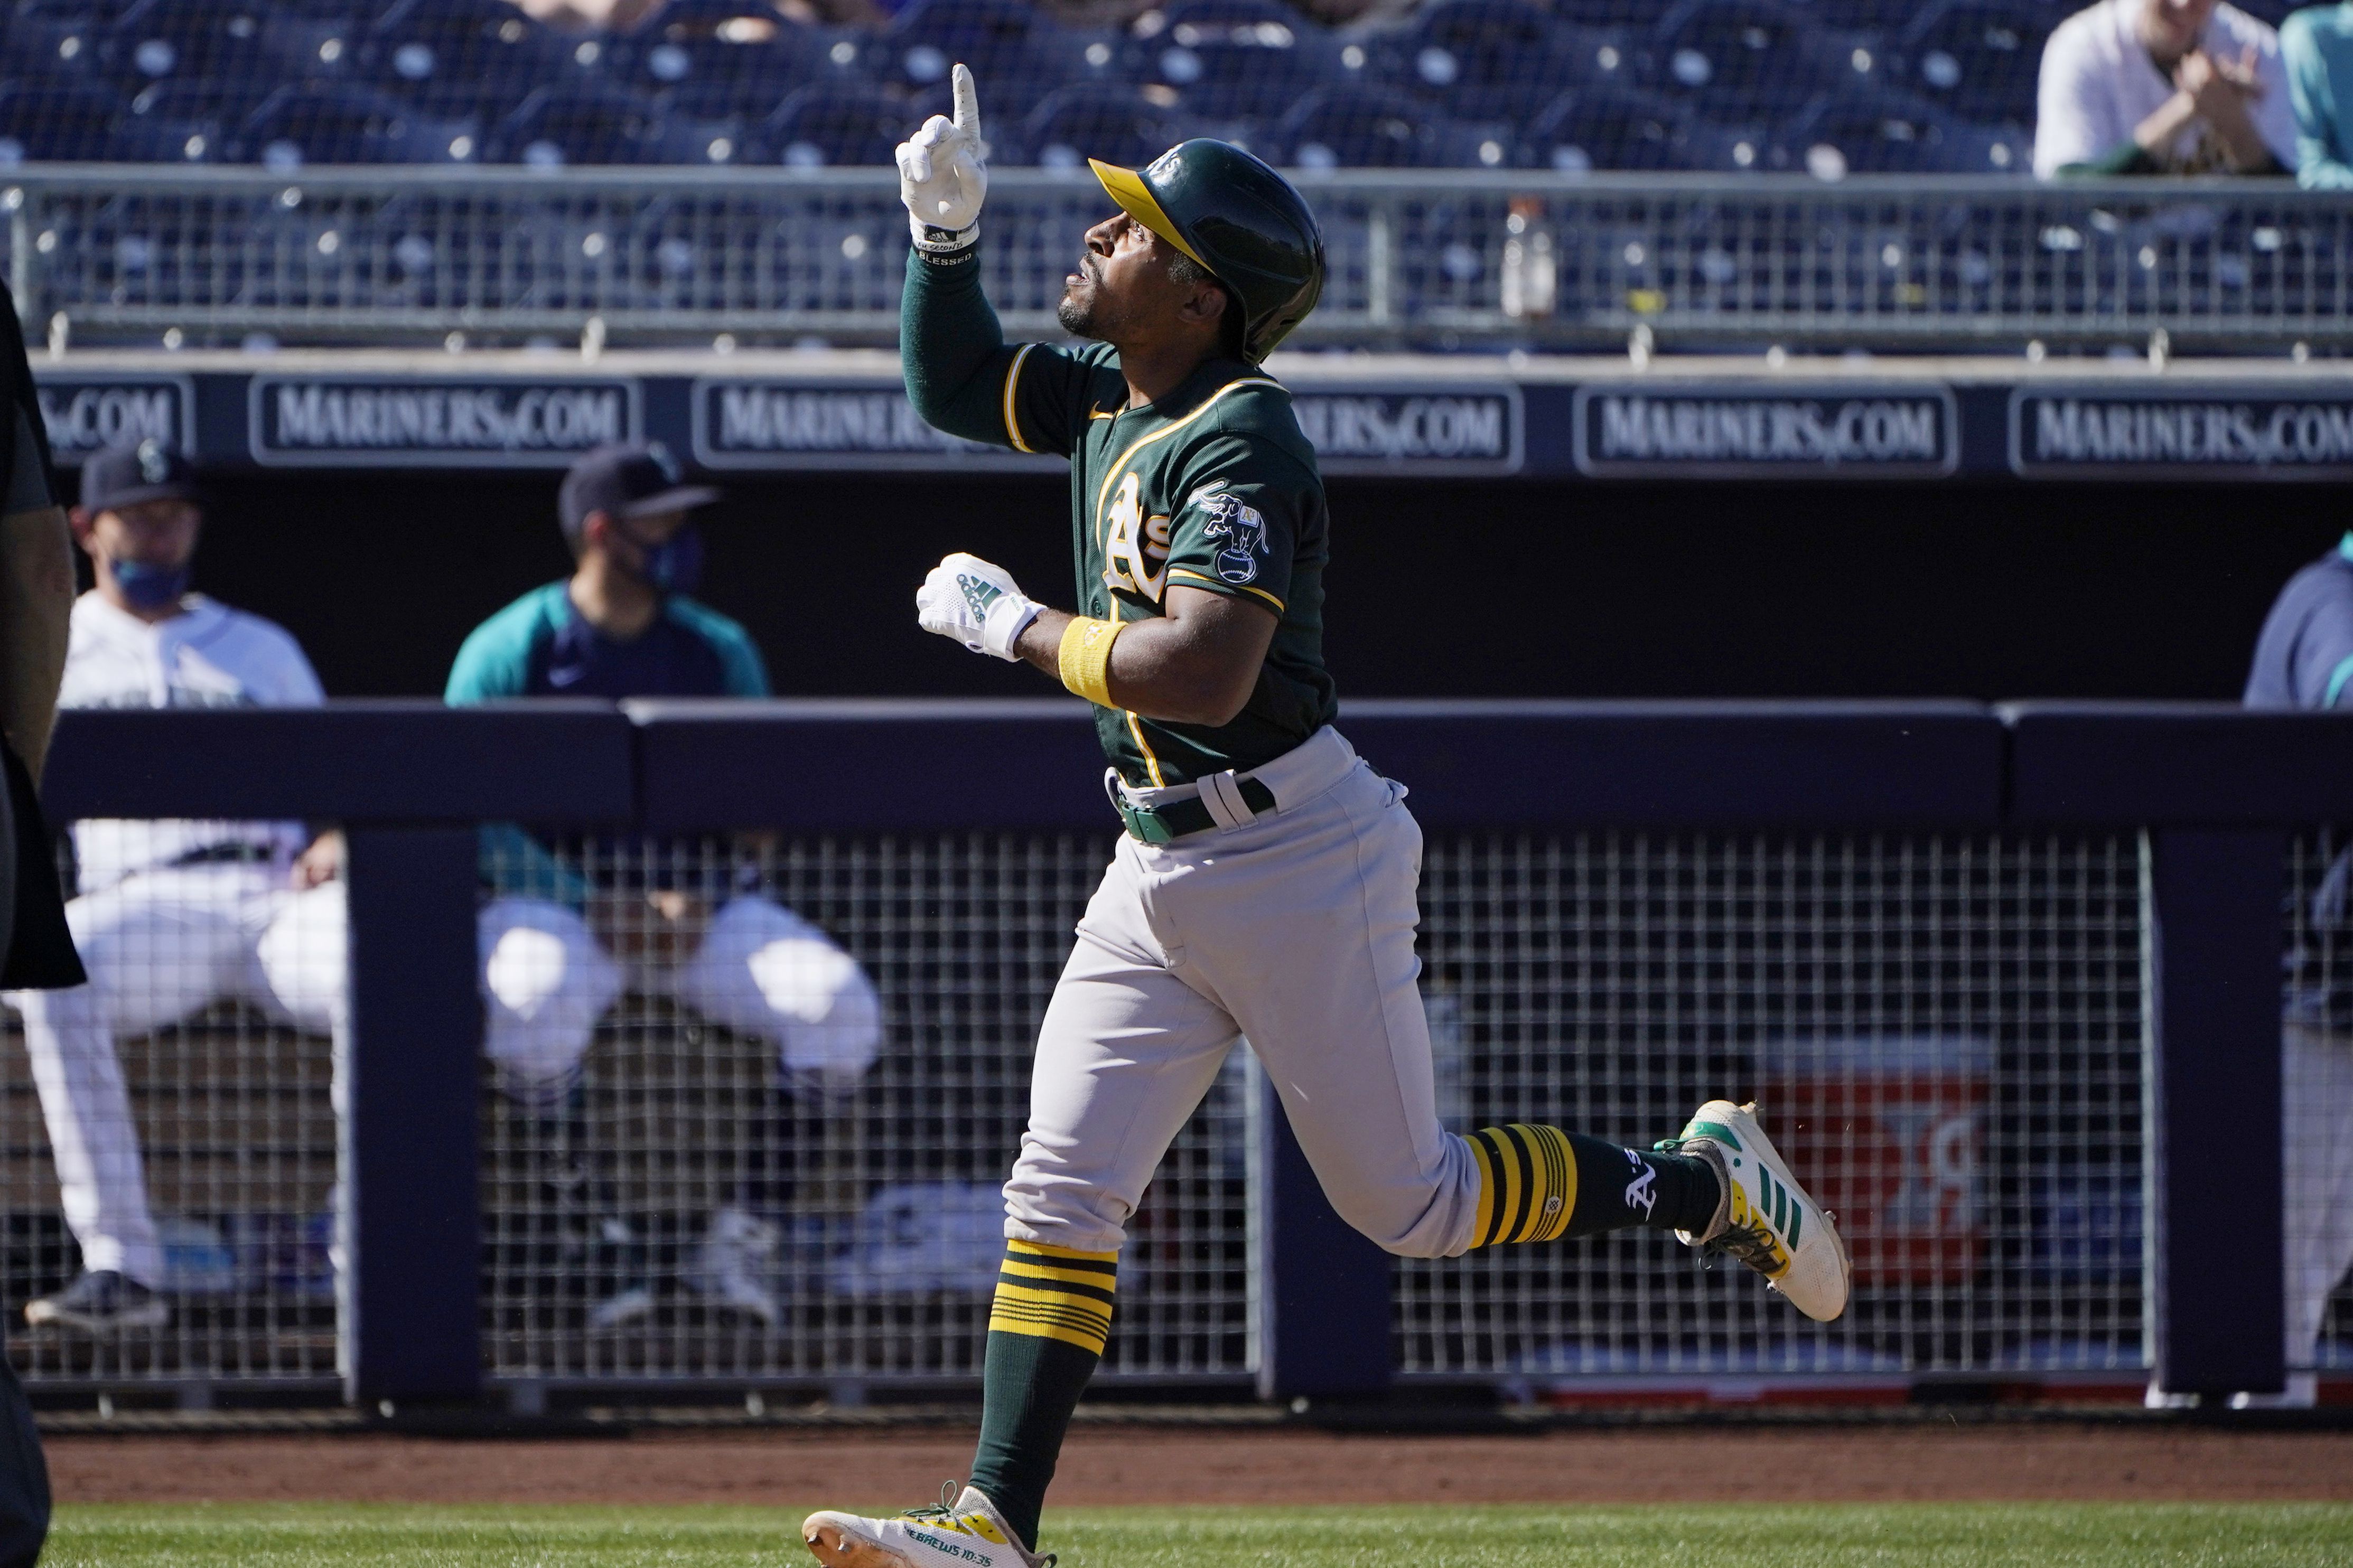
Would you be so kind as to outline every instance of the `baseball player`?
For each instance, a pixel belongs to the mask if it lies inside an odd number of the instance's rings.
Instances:
[[[2353,849],[2336,858],[2312,900],[2308,929],[2323,950],[2290,952],[2282,1046],[2286,1388],[2281,1395],[2239,1395],[2239,1405],[2311,1406],[2316,1400],[2316,1352],[2329,1299],[2353,1263],[2353,996],[2346,983],[2353,974]],[[2335,549],[2297,574],[2284,588],[2261,631],[2243,696],[2251,709],[2353,710],[2353,532]]]
[[[336,835],[311,839],[299,822],[87,819],[71,828],[79,889],[66,913],[90,979],[73,989],[12,991],[7,999],[22,1015],[33,1074],[50,1137],[67,1222],[80,1246],[84,1272],[61,1290],[26,1304],[27,1322],[91,1331],[161,1327],[167,1320],[161,1252],[144,1187],[141,1152],[113,1039],[166,1026],[224,996],[248,1000],[278,1022],[340,1036],[345,1018],[345,923]],[[84,468],[81,503],[69,513],[74,538],[92,562],[95,586],[74,603],[59,705],[66,708],[152,708],[317,705],[323,689],[295,639],[277,625],[188,591],[204,513],[188,466],[181,455],[153,440],[97,454]]]
[[[1398,786],[1372,771],[1332,726],[1335,691],[1319,648],[1329,530],[1315,456],[1262,360],[1314,306],[1324,277],[1321,236],[1303,200],[1276,172],[1229,143],[1190,140],[1139,171],[1093,164],[1119,211],[1089,231],[1058,316],[1085,349],[1006,344],[980,287],[976,241],[987,178],[973,78],[955,68],[954,120],[934,116],[897,154],[915,241],[902,301],[902,357],[910,399],[929,423],[957,435],[1071,459],[1075,612],[1035,603],[997,566],[956,553],[930,574],[917,596],[920,625],[981,654],[1030,663],[1092,703],[1124,837],[1084,915],[1036,1046],[1030,1121],[1006,1191],[1008,1245],[986,1346],[983,1427],[969,1486],[933,1508],[886,1520],[821,1511],[805,1521],[804,1539],[822,1563],[856,1568],[1036,1564],[1039,1511],[1069,1419],[1108,1337],[1124,1226],[1169,1142],[1246,1034],[1336,1211],[1391,1252],[1423,1258],[1648,1225],[1739,1257],[1818,1320],[1843,1310],[1849,1269],[1836,1235],[1743,1107],[1710,1100],[1675,1139],[1645,1152],[1546,1126],[1492,1127],[1462,1139],[1440,1126],[1414,946],[1421,837]]]
[[[592,843],[585,861],[507,826],[485,833],[485,879],[493,893],[478,918],[487,1051],[508,1094],[528,1109],[558,1110],[571,1096],[597,1021],[628,984],[659,988],[713,1023],[774,1043],[779,1051],[781,1121],[800,1100],[816,1108],[858,1083],[880,1049],[880,1000],[858,963],[807,921],[739,881],[735,868],[643,841]],[[702,542],[691,512],[719,499],[715,489],[688,486],[660,447],[607,447],[581,458],[559,491],[561,527],[576,561],[573,575],[528,594],[476,628],[459,652],[445,693],[452,705],[532,697],[766,697],[770,692],[762,658],[742,626],[689,597],[701,577]],[[782,1311],[765,1277],[780,1236],[760,1212],[787,1199],[788,1173],[770,1164],[712,1218],[684,1280],[706,1301],[774,1326]],[[628,1278],[591,1312],[591,1327],[615,1330],[648,1317],[658,1306],[650,1280]],[[614,952],[640,961],[626,975]]]

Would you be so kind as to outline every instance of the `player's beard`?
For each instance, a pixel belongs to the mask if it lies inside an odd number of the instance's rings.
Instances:
[[[1056,310],[1058,322],[1066,332],[1077,338],[1094,339],[1102,335],[1096,329],[1099,301],[1096,289],[1089,288],[1082,298],[1078,291],[1067,289]]]
[[[1103,307],[1102,290],[1103,281],[1100,272],[1082,262],[1080,270],[1088,281],[1084,286],[1068,286],[1056,310],[1057,321],[1065,331],[1075,337],[1097,340],[1108,340],[1107,329],[1113,325]]]

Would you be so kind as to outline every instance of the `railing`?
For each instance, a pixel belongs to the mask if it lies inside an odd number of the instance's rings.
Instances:
[[[1383,771],[1409,782],[1426,832],[1423,944],[1441,1115],[1455,1128],[1530,1117],[1648,1142],[1715,1092],[1757,1097],[1797,1164],[1842,1215],[1858,1265],[1855,1307],[1836,1325],[1809,1324],[1747,1279],[1650,1236],[1398,1264],[1338,1225],[1245,1057],[1235,1058],[1179,1139],[1133,1226],[1107,1377],[1155,1384],[1252,1384],[1275,1397],[1368,1391],[1398,1378],[1577,1388],[2101,1381],[2210,1392],[2268,1386],[2281,1376],[2281,1246],[2322,1199],[2280,1186],[2281,952],[2295,950],[2291,1022],[2333,1030],[2338,913],[2309,897],[2327,872],[2353,724],[2226,710],[1924,704],[1354,703],[1342,726]],[[1060,700],[976,703],[535,704],[453,711],[425,704],[336,704],[324,710],[68,714],[47,785],[58,816],[299,817],[346,825],[351,1013],[341,1040],[301,1035],[235,998],[121,1044],[175,1277],[173,1326],[101,1337],[14,1328],[10,1352],[51,1395],[142,1387],[195,1400],[338,1389],[364,1401],[500,1396],[521,1407],[617,1392],[973,1386],[997,1241],[994,1191],[1018,1140],[1030,1039],[1110,837],[1083,710]],[[619,975],[576,1082],[533,1096],[481,1060],[476,823],[502,819],[562,837],[615,901],[590,913]],[[854,957],[881,999],[880,1058],[828,1100],[779,1076],[776,1042],[696,994],[632,893],[660,875],[797,910]],[[0,1081],[0,1286],[11,1308],[72,1272],[35,1099],[19,1066]],[[773,1318],[726,1310],[692,1279],[715,1212],[757,1210]],[[2320,1359],[2353,1351],[2353,1298],[2339,1296]],[[903,766],[914,753],[967,759],[953,790]],[[617,1321],[598,1309],[640,1284],[653,1300]],[[2353,1126],[2353,1089],[2307,1113]]]
[[[2132,180],[2040,184],[2021,179],[1588,174],[1480,170],[1436,174],[1364,171],[1295,173],[1325,225],[1331,283],[1295,345],[1397,348],[1854,345],[1907,348],[2088,344],[2276,351],[2337,349],[2352,335],[2353,200],[2272,182]],[[309,169],[299,172],[37,164],[6,174],[11,278],[32,336],[121,343],[501,343],[893,342],[906,246],[894,175],[882,170]],[[985,261],[990,292],[1013,332],[1049,333],[1063,276],[1107,201],[1088,174],[1008,168],[992,175]]]

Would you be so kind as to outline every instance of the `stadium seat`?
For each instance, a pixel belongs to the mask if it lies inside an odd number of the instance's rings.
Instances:
[[[259,0],[234,0],[228,4],[192,4],[187,0],[142,0],[109,28],[105,55],[111,72],[129,83],[139,84],[172,78],[204,80],[257,79],[267,71],[262,36],[269,12]]]
[[[793,167],[849,166],[893,166],[895,147],[919,124],[904,101],[874,86],[857,84],[821,84],[794,91],[758,128],[754,140],[762,158]]]
[[[1556,19],[1576,25],[1604,27],[1647,26],[1656,19],[1659,9],[1656,0],[1556,0],[1547,9]]]
[[[279,68],[318,78],[337,78],[355,69],[371,10],[355,0],[271,0],[262,27],[263,52]]]
[[[1405,89],[1440,105],[1456,120],[1521,121],[1592,65],[1591,56],[1571,50],[1565,32],[1525,0],[1440,0],[1422,11],[1388,52],[1394,62],[1385,74]]]
[[[709,118],[765,116],[793,89],[825,76],[843,74],[843,67],[828,60],[829,37],[785,20],[761,0],[673,0],[648,26],[617,46],[625,53],[621,77],[630,89],[658,98],[672,109]],[[845,51],[845,62],[855,66],[855,51]]]
[[[1600,170],[1668,170],[1688,167],[1694,158],[1689,114],[1679,103],[1640,89],[1604,87],[1574,89],[1559,96],[1530,120],[1523,137],[1524,163],[1571,174]]]
[[[1905,86],[1957,118],[1979,124],[2032,125],[2041,56],[2045,40],[2063,13],[2022,0],[1938,0],[1922,11],[1896,45],[1906,64]]]
[[[414,108],[355,84],[298,82],[279,89],[250,114],[236,134],[239,161],[286,170],[310,164],[446,163],[474,162],[480,154],[480,136],[472,121],[448,122],[428,119]]]
[[[1249,117],[1277,118],[1294,108],[1303,93],[1341,79],[1336,57],[1326,36],[1278,0],[1181,0],[1137,17],[1130,37],[1142,56],[1139,73],[1157,89],[1175,95],[1187,113],[1221,121]]]
[[[0,83],[0,168],[37,161],[96,161],[106,156],[120,101],[114,93],[99,85],[73,80],[34,80]]]
[[[1888,89],[1849,89],[1824,95],[1786,125],[1772,149],[1772,166],[1834,180],[1852,174],[1976,173],[1978,149],[1936,106]]]
[[[1651,86],[1685,103],[1700,118],[1725,124],[1782,119],[1802,107],[1824,84],[1824,71],[1803,13],[1771,0],[1680,0],[1661,16],[1651,38]]]
[[[1809,15],[1822,27],[1838,31],[1888,36],[1897,33],[1917,15],[1921,8],[1914,0],[1803,0]]]
[[[1638,83],[1643,51],[1640,32],[1626,28],[1563,25],[1558,31],[1558,47],[1563,73],[1561,79],[1550,84],[1555,92],[1566,85],[1613,86],[1629,87]],[[1550,93],[1535,100],[1537,107],[1551,102]]]
[[[1082,83],[1059,89],[1039,102],[1018,126],[1020,160],[1050,168],[1081,168],[1092,157],[1131,167],[1151,160],[1187,134],[1181,118],[1145,98],[1134,87],[1102,83]]]
[[[491,154],[495,161],[541,167],[705,163],[713,161],[711,141],[724,135],[731,143],[718,162],[733,162],[740,141],[732,132],[670,120],[653,101],[607,84],[571,82],[536,89],[494,130]]]
[[[147,86],[132,98],[114,123],[108,156],[121,161],[204,163],[234,161],[237,156],[237,132],[267,94],[260,84],[186,81],[168,79]]]
[[[1277,162],[1310,169],[1367,167],[1456,167],[1479,165],[1477,143],[1412,97],[1377,88],[1346,86],[1318,89],[1309,93],[1274,127],[1268,149]],[[1504,149],[1497,143],[1493,163],[1504,162]]]
[[[100,70],[107,16],[101,7],[86,0],[20,0],[13,9],[0,15],[5,25],[5,41],[0,41],[0,73],[11,79],[48,79],[59,75],[94,74]]]
[[[362,72],[374,86],[405,101],[431,105],[441,113],[461,104],[472,104],[486,115],[502,116],[554,78],[558,59],[548,36],[502,0],[397,0],[369,29],[363,46]]]
[[[871,47],[875,79],[914,94],[947,82],[954,64],[968,64],[985,90],[984,113],[1021,114],[1054,89],[1071,79],[1074,40],[1017,0],[914,0]]]

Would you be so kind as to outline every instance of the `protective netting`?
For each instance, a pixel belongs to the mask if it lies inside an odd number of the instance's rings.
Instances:
[[[87,889],[75,911],[79,946],[93,983],[79,991],[11,994],[0,1077],[0,1298],[13,1363],[30,1383],[172,1386],[184,1403],[205,1404],[216,1384],[338,1387],[334,1198],[338,1163],[332,1082],[345,961],[341,885],[294,891],[284,846],[260,847],[269,825],[164,824],[168,828],[255,830]],[[88,1270],[111,1269],[152,1293],[89,1300],[65,1295]],[[26,1307],[45,1298],[63,1308],[65,1320],[28,1326]],[[135,836],[142,825],[99,824],[100,833]]]
[[[1404,1371],[1527,1378],[2073,1373],[2142,1367],[2142,855],[2137,838],[1587,837],[1437,837],[1424,864],[1427,982],[1441,1046],[1440,1102],[1458,1129],[1512,1120],[1551,1121],[1643,1146],[1676,1131],[1704,1098],[1755,1099],[1768,1134],[1840,1221],[1857,1266],[1853,1305],[1836,1325],[1811,1325],[1738,1265],[1704,1266],[1671,1237],[1650,1232],[1398,1268],[1396,1317]]]
[[[491,997],[491,1086],[484,1098],[487,1367],[513,1380],[753,1378],[846,1382],[976,1377],[1003,1240],[1000,1188],[1025,1124],[1034,1032],[1110,848],[1107,837],[988,836],[930,838],[549,843],[578,886],[537,882],[510,840],[484,921]],[[1165,1377],[1242,1373],[1247,1366],[1243,1100],[1237,1064],[1180,1135],[1130,1231],[1105,1373]]]
[[[2348,925],[2348,893],[2353,893],[2353,850],[2341,829],[2300,836],[2291,845],[2285,918],[2287,952],[2283,1041],[2284,1190],[2289,1372],[2353,1369],[2353,925]]]
[[[16,12],[0,36],[0,158],[300,166],[322,163],[736,165],[888,164],[891,146],[946,102],[951,63],[969,62],[983,84],[997,162],[1075,168],[1087,154],[1134,163],[1188,135],[1217,134],[1302,166],[1804,169],[1819,147],[1859,167],[1923,172],[2022,169],[2042,42],[2067,8],[2031,0],[1842,0],[1794,5],[1775,0],[1449,1],[1409,8],[1355,0],[1182,0],[1027,6],[1015,0],[915,0],[881,28],[811,24],[878,16],[872,7],[744,0],[673,0],[652,24],[625,36],[557,32],[491,0],[386,0],[332,6],[248,0],[49,0]]]

